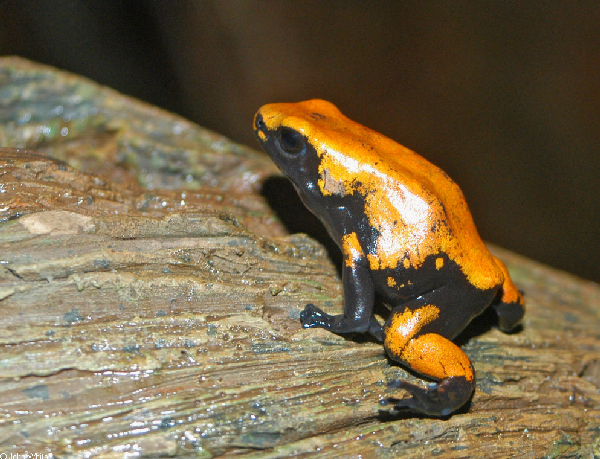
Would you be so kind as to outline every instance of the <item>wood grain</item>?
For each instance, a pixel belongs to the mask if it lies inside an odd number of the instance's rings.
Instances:
[[[458,339],[476,369],[477,387],[470,405],[447,420],[388,416],[377,401],[389,395],[385,381],[396,378],[421,381],[386,359],[382,346],[360,336],[345,339],[322,330],[300,328],[298,316],[305,304],[312,301],[331,313],[342,309],[342,293],[337,271],[323,246],[303,234],[290,235],[259,188],[276,169],[261,154],[233,143],[177,117],[78,77],[16,58],[0,58],[0,147],[0,170],[0,453],[52,454],[56,457],[182,456],[260,458],[299,457],[410,457],[479,458],[600,457],[600,287],[497,248],[491,248],[508,266],[517,285],[526,292],[527,310],[523,328],[508,335],[495,330],[493,313],[481,315]]]

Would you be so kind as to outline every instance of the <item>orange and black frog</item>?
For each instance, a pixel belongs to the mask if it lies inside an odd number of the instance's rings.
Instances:
[[[524,316],[524,299],[513,283],[504,264],[490,253],[480,238],[462,192],[446,173],[417,154],[386,137],[345,117],[333,104],[322,100],[310,100],[305,102],[269,104],[262,107],[255,116],[254,129],[260,144],[284,174],[291,180],[304,203],[322,222],[343,253],[344,312],[340,315],[330,315],[309,303],[300,315],[303,327],[321,327],[338,334],[367,332],[383,343],[389,357],[425,377],[437,381],[426,389],[399,380],[390,382],[388,386],[407,390],[413,396],[407,399],[389,398],[381,403],[391,403],[397,411],[406,409],[432,416],[446,416],[467,403],[474,389],[474,370],[467,355],[451,341],[478,315],[490,305],[497,311],[499,329],[510,332]],[[374,318],[373,311],[376,294],[392,307],[391,315],[383,326]]]

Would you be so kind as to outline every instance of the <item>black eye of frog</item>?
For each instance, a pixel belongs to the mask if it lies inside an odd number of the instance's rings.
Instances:
[[[302,135],[296,131],[290,128],[286,127],[281,127],[278,132],[278,136],[279,144],[282,150],[286,153],[292,155],[297,155],[303,152],[305,148],[305,143],[304,139]]]

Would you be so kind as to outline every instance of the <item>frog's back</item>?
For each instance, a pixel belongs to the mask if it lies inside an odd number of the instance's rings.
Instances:
[[[480,238],[462,192],[458,186],[447,174],[418,154],[383,135],[347,118],[331,103],[319,100],[290,104],[274,104],[263,107],[261,111],[267,124],[272,126],[288,126],[302,133],[318,155],[318,186],[324,198],[334,195],[351,199],[364,200],[364,212],[371,228],[377,229],[378,237],[375,247],[369,258],[372,269],[394,269],[400,264],[406,267],[419,268],[427,257],[444,254],[459,265],[471,284],[480,289],[494,288],[503,282],[503,274]]]
[[[428,255],[445,254],[459,265],[468,278],[470,283],[483,290],[500,285],[503,281],[503,275],[492,256],[480,237],[463,194],[457,184],[443,171],[419,155],[396,143],[397,148],[391,148],[383,153],[386,162],[393,164],[392,168],[400,184],[401,183],[423,202],[427,204],[428,208],[419,224],[419,230],[429,230],[429,247],[420,246],[421,261]],[[412,212],[411,206],[404,206],[402,211],[405,215]]]
[[[414,152],[379,134],[374,134],[377,145],[370,145],[376,157],[372,164],[376,170],[371,185],[362,194],[365,200],[365,211],[372,225],[379,229],[381,236],[379,257],[383,267],[393,267],[394,260],[401,258],[404,265],[419,268],[427,257],[444,254],[459,265],[471,284],[482,290],[502,285],[503,275],[479,235],[462,192],[456,183],[443,171]],[[388,241],[396,241],[396,245],[390,245]]]

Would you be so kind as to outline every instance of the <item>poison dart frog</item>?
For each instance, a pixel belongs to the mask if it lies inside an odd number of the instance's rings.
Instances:
[[[479,236],[462,191],[446,173],[419,155],[390,139],[345,117],[332,103],[322,100],[310,100],[305,102],[268,104],[260,108],[254,119],[255,134],[262,147],[293,184],[305,205],[321,220],[343,253],[342,277],[344,296],[344,310],[342,315],[330,315],[311,304],[307,304],[300,317],[303,328],[321,327],[337,334],[368,332],[381,342],[390,358],[424,377],[436,381],[424,388],[399,380],[388,382],[388,387],[405,389],[411,398],[388,397],[381,404],[391,404],[394,410],[409,410],[431,416],[445,417],[465,404],[474,390],[475,379],[473,367],[467,355],[452,341],[472,319],[491,305],[497,312],[499,329],[510,332],[521,320],[525,310],[523,297],[512,281],[504,264],[491,254]],[[373,313],[376,294],[393,309],[383,327]]]

